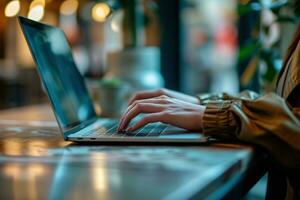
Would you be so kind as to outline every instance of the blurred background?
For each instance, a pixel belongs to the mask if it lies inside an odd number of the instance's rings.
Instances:
[[[87,80],[87,84],[92,94],[99,89],[98,85],[105,80],[106,85],[117,87],[129,85],[132,91],[164,87],[184,92],[193,95],[201,93],[226,91],[231,93],[235,93],[241,90],[248,89],[264,93],[273,90],[276,76],[281,67],[282,59],[294,32],[297,19],[291,11],[292,5],[286,0],[164,0],[13,0],[0,0],[0,109],[47,102],[37,74],[35,66],[17,20],[18,15],[24,16],[34,20],[60,27],[64,30],[72,49],[74,58],[78,69]]]

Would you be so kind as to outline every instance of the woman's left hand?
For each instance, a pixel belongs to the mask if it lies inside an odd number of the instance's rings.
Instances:
[[[148,99],[136,100],[128,107],[120,121],[118,130],[121,131],[125,130],[128,131],[133,131],[142,127],[149,123],[160,122],[173,125],[187,130],[194,131],[202,131],[202,117],[205,110],[205,106],[195,104],[186,102],[173,98],[164,95],[157,97]],[[131,120],[139,114],[148,113],[137,122],[131,127],[127,127]]]

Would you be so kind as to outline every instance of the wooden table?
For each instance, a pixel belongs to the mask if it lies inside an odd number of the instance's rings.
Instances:
[[[64,141],[61,136],[49,105],[40,105],[22,108],[18,108],[0,112],[0,199],[142,199],[183,199],[194,198],[201,199],[205,198],[216,199],[222,198],[229,199],[237,199],[244,195],[265,172],[264,163],[264,155],[251,146],[236,144],[216,144],[193,146],[162,146],[154,145],[142,146],[92,145],[86,146]]]

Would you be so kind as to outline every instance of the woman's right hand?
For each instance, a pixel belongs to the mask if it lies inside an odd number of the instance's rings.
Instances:
[[[201,132],[202,128],[202,118],[204,114],[206,108],[204,106],[195,104],[180,100],[164,95],[158,97],[145,99],[141,100],[137,100],[129,106],[123,115],[121,119],[119,124],[118,131],[127,131],[131,132],[136,130],[150,123],[159,122],[172,125],[178,127],[191,131],[197,131]],[[142,113],[146,114],[140,118],[141,119],[130,127],[128,126],[133,118]]]
[[[166,96],[173,98],[190,103],[197,104],[199,104],[200,103],[198,99],[195,97],[181,93],[174,91],[162,88],[163,89],[150,90],[142,91],[135,93],[131,99],[130,98],[129,105],[138,100],[148,99],[157,97],[165,95]]]

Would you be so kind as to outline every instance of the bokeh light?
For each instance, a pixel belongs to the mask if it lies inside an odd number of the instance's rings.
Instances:
[[[33,7],[40,6],[45,7],[45,2],[46,4],[45,0],[33,0],[31,3],[29,8],[32,9]]]
[[[35,5],[34,7],[30,8],[30,9],[28,13],[28,18],[32,20],[38,21],[42,20],[42,19],[44,15],[44,9],[43,5]]]
[[[20,1],[18,0],[15,0],[11,1],[6,5],[5,10],[5,16],[8,17],[13,17],[17,15],[19,13],[20,9]]]
[[[94,5],[92,9],[92,16],[93,20],[97,21],[98,22],[104,22],[110,13],[111,11],[109,6],[105,3],[98,3]]]
[[[60,9],[60,13],[64,15],[71,15],[77,12],[78,6],[79,5],[78,0],[66,0],[61,4]]]

